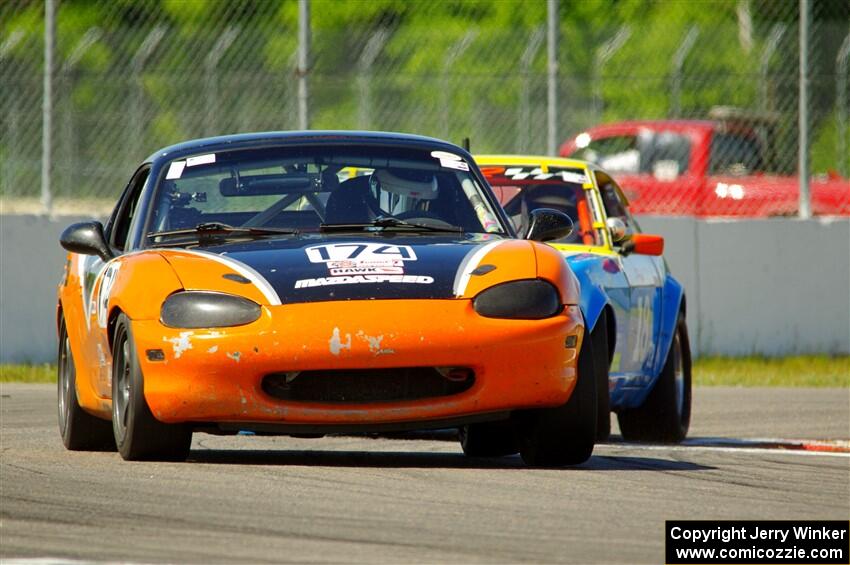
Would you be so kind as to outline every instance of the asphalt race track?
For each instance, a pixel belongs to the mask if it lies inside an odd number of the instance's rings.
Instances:
[[[254,436],[222,437],[197,434],[188,463],[124,463],[116,453],[76,453],[64,451],[57,429],[54,387],[46,385],[0,384],[0,560],[13,563],[39,557],[89,561],[172,562],[663,562],[664,519],[847,519],[850,514],[850,454],[730,447],[712,438],[740,438],[850,439],[850,389],[696,389],[691,437],[696,445],[669,447],[615,443],[598,446],[593,458],[584,466],[562,470],[525,469],[518,457],[493,460],[468,460],[446,433],[402,438],[332,437],[316,440]]]

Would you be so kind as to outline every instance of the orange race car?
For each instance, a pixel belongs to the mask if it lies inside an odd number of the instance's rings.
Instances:
[[[186,459],[193,431],[236,434],[240,431],[304,435],[458,427],[464,452],[477,457],[517,453],[530,465],[580,464],[592,454],[596,432],[596,406],[591,339],[585,340],[577,280],[559,253],[541,241],[564,237],[573,225],[563,213],[545,209],[533,212],[527,240],[520,241],[467,151],[443,141],[410,135],[351,132],[286,132],[229,136],[192,141],[157,151],[135,171],[107,224],[89,222],[72,225],[62,234],[61,243],[69,252],[58,294],[59,368],[59,425],[68,449],[117,449],[125,459]]]

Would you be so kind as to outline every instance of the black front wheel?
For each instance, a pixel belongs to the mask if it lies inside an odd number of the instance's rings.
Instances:
[[[190,450],[192,431],[187,425],[165,424],[157,420],[152,414],[145,399],[143,377],[137,355],[129,320],[123,313],[117,318],[113,347],[112,386],[113,405],[112,416],[112,426],[116,445],[123,459],[128,460],[147,460],[180,461],[185,460]]]
[[[512,421],[507,421],[490,422],[466,425],[461,427],[458,432],[459,438],[464,454],[471,457],[498,457],[516,454],[519,450],[518,441],[515,428]]]
[[[676,331],[663,368],[652,390],[643,404],[638,408],[621,411],[617,416],[623,438],[630,441],[637,441],[667,443],[678,443],[686,438],[689,426],[691,411],[692,383],[691,372],[691,359],[687,329],[684,314],[680,313],[677,322]]]
[[[115,451],[115,444],[109,421],[98,418],[84,411],[78,401],[76,387],[76,369],[65,322],[64,315],[60,319],[58,355],[57,364],[58,372],[57,376],[58,394],[58,420],[60,433],[63,443],[67,449],[78,451]]]
[[[610,360],[609,355],[608,332],[608,323],[614,323],[614,320],[608,320],[607,312],[603,309],[591,333],[591,338],[593,343],[594,361],[594,370],[596,378],[597,392],[597,444],[608,440],[611,430],[611,419],[609,381]]]

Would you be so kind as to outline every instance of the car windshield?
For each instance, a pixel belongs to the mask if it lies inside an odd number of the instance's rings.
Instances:
[[[754,137],[732,133],[717,132],[713,135],[710,148],[709,174],[747,174],[753,172],[760,172],[765,170],[764,164],[759,143]]]
[[[467,163],[459,156],[447,152],[382,146],[338,146],[321,145],[224,151],[170,161],[157,188],[153,217],[146,236],[151,244],[197,239],[199,233],[246,237],[283,235],[324,230],[400,230],[430,232],[443,230],[455,232],[505,234],[505,229]]]
[[[593,217],[600,216],[590,191],[583,188],[585,184],[590,182],[585,169],[549,167],[545,174],[539,167],[514,167],[482,166],[482,171],[492,186],[497,197],[520,233],[524,233],[529,223],[529,215],[532,210],[540,208],[552,208],[567,214],[573,221],[574,229],[571,235],[550,243],[568,243],[590,245],[602,245],[603,241],[601,231],[593,228]]]

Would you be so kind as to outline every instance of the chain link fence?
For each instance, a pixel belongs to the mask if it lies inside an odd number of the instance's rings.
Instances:
[[[256,0],[65,0],[57,2],[51,188],[54,210],[95,213],[109,208],[140,160],[161,146],[190,138],[246,131],[296,129],[297,123],[298,2]],[[559,5],[557,138],[565,141],[596,125],[627,120],[704,119],[724,113],[741,123],[758,148],[740,147],[741,139],[712,149],[728,151],[729,174],[775,176],[797,185],[800,2],[796,0],[588,1]],[[468,136],[476,153],[546,153],[547,121],[546,1],[312,0],[309,88],[310,126],[315,129],[366,129],[414,132],[459,142]],[[40,210],[45,6],[43,0],[5,0],[0,5],[0,194],[4,212]],[[850,1],[812,0],[809,30],[810,148],[813,183],[831,182],[850,197],[850,77]],[[695,211],[684,201],[668,198],[664,207],[651,200],[643,211],[689,214]],[[641,146],[592,155],[620,174],[619,165]],[[631,172],[665,176],[676,157],[675,152],[649,168],[645,163]],[[690,164],[678,163],[675,171],[681,176]]]

